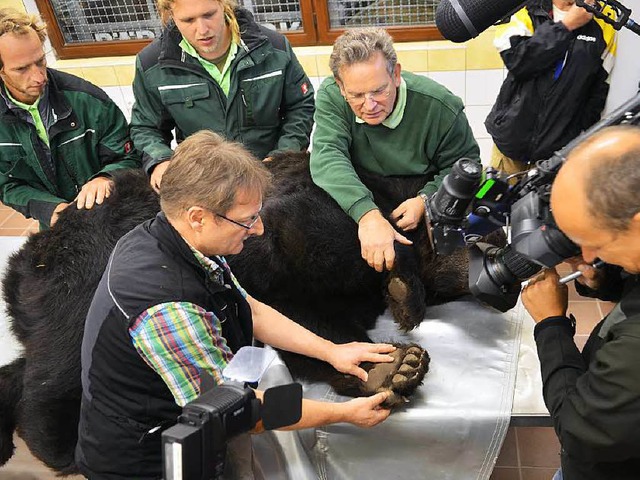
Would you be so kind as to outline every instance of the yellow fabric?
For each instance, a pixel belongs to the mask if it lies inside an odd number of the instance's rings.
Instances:
[[[509,158],[500,151],[494,143],[492,151],[490,166],[502,172],[507,175],[511,175],[517,173],[527,171],[534,167],[534,163],[530,164]],[[518,178],[512,178],[509,182],[512,186],[517,182]]]
[[[508,23],[497,26],[494,41],[494,45],[497,49],[499,53],[510,48],[511,48],[510,38],[514,36],[532,36],[534,32],[533,24],[530,16],[526,8],[522,8],[512,16]]]
[[[603,62],[603,66],[608,73],[610,73],[613,67],[617,53],[617,32],[613,27],[613,26],[598,18],[594,18],[601,28],[603,33],[603,38],[607,46],[602,56]],[[606,6],[603,11],[604,14],[612,18],[616,18],[614,10],[610,7]]]

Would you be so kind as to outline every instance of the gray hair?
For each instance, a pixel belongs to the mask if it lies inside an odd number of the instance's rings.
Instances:
[[[330,67],[335,78],[340,80],[339,71],[341,68],[368,61],[377,52],[381,52],[386,60],[388,73],[392,76],[397,62],[397,55],[393,45],[393,40],[389,34],[385,29],[377,27],[366,27],[348,30],[338,38],[334,44],[333,50],[330,57]]]
[[[608,227],[615,231],[623,231],[627,229],[632,219],[640,210],[640,145],[640,127],[633,125],[621,125],[606,128],[595,134],[576,148],[580,152],[588,151],[589,146],[606,136],[625,136],[628,140],[626,151],[621,156],[606,155],[598,160],[588,174],[586,181],[586,189],[588,193],[588,207],[590,214],[599,219]]]

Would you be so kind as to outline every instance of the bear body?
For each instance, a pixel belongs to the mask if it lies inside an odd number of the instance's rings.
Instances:
[[[12,431],[17,430],[35,456],[61,474],[75,473],[74,453],[81,394],[80,373],[80,351],[84,321],[95,290],[116,241],[136,225],[156,215],[160,204],[142,171],[116,172],[114,193],[101,205],[89,210],[78,210],[72,205],[63,212],[53,229],[32,235],[20,251],[11,257],[2,285],[13,332],[24,347],[24,356],[0,369],[0,465],[13,455]],[[412,236],[416,247],[400,248],[393,272],[378,274],[361,259],[356,225],[326,193],[313,184],[309,175],[308,158],[305,154],[284,154],[267,165],[274,175],[274,189],[265,197],[262,214],[266,234],[248,239],[241,254],[227,258],[236,277],[252,296],[276,308],[314,332],[337,343],[370,340],[367,333],[388,304],[402,329],[409,330],[422,320],[426,305],[444,302],[468,292],[466,253],[438,258],[431,251],[424,227]],[[379,388],[392,388],[398,396],[410,395],[420,383],[428,368],[429,356],[418,345],[400,345],[394,366],[372,376],[376,385],[366,385],[353,377],[342,375],[323,362],[288,353],[284,358],[295,377],[331,383],[341,394],[369,395]],[[399,202],[416,194],[426,179],[369,177],[362,171],[363,181],[372,189],[383,212],[388,214]],[[410,375],[397,375],[400,368]]]

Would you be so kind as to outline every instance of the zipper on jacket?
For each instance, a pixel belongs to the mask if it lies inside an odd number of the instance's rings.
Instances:
[[[66,172],[69,177],[74,185],[74,186],[76,197],[80,190],[79,183],[77,179],[72,173],[69,166],[64,158],[60,157],[60,162],[64,167]]]
[[[243,87],[240,87],[239,92],[240,90],[240,94],[244,108],[244,118],[243,125],[241,125],[245,127],[250,126],[255,126],[256,124],[253,114],[252,107],[248,103],[246,99],[245,94]]]

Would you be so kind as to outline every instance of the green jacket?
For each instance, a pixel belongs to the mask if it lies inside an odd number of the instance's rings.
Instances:
[[[42,225],[48,226],[54,209],[60,203],[72,201],[83,185],[93,178],[121,168],[140,168],[139,158],[132,149],[125,117],[113,101],[100,89],[80,78],[47,68],[49,100],[55,119],[49,130],[49,152],[38,136],[34,125],[25,121],[14,114],[4,99],[0,96],[0,201],[26,216],[38,219]],[[56,174],[47,174],[43,168],[50,152]],[[0,88],[4,90],[4,86],[0,81]]]
[[[377,208],[372,194],[361,182],[354,169],[354,164],[379,175],[416,175],[431,174],[435,177],[420,190],[427,195],[433,194],[456,161],[463,157],[479,160],[479,150],[465,115],[462,101],[439,84],[425,77],[403,71],[402,76],[406,84],[406,106],[400,123],[393,129],[383,125],[373,126],[356,122],[355,115],[342,95],[333,77],[327,78],[320,87],[316,99],[315,130],[310,162],[311,173],[315,183],[329,193],[356,222],[367,212]]]
[[[209,128],[230,140],[242,143],[260,160],[279,150],[305,150],[308,146],[313,122],[314,100],[313,87],[284,36],[256,24],[247,10],[237,9],[236,14],[240,27],[242,41],[232,65],[229,94],[227,98],[218,84],[205,70],[196,59],[185,53],[178,45],[182,38],[175,25],[165,29],[162,36],[138,54],[133,89],[136,100],[132,110],[131,133],[136,148],[143,152],[143,166],[148,173],[157,164],[170,158],[172,154],[170,146],[175,126],[177,142],[200,130]]]

